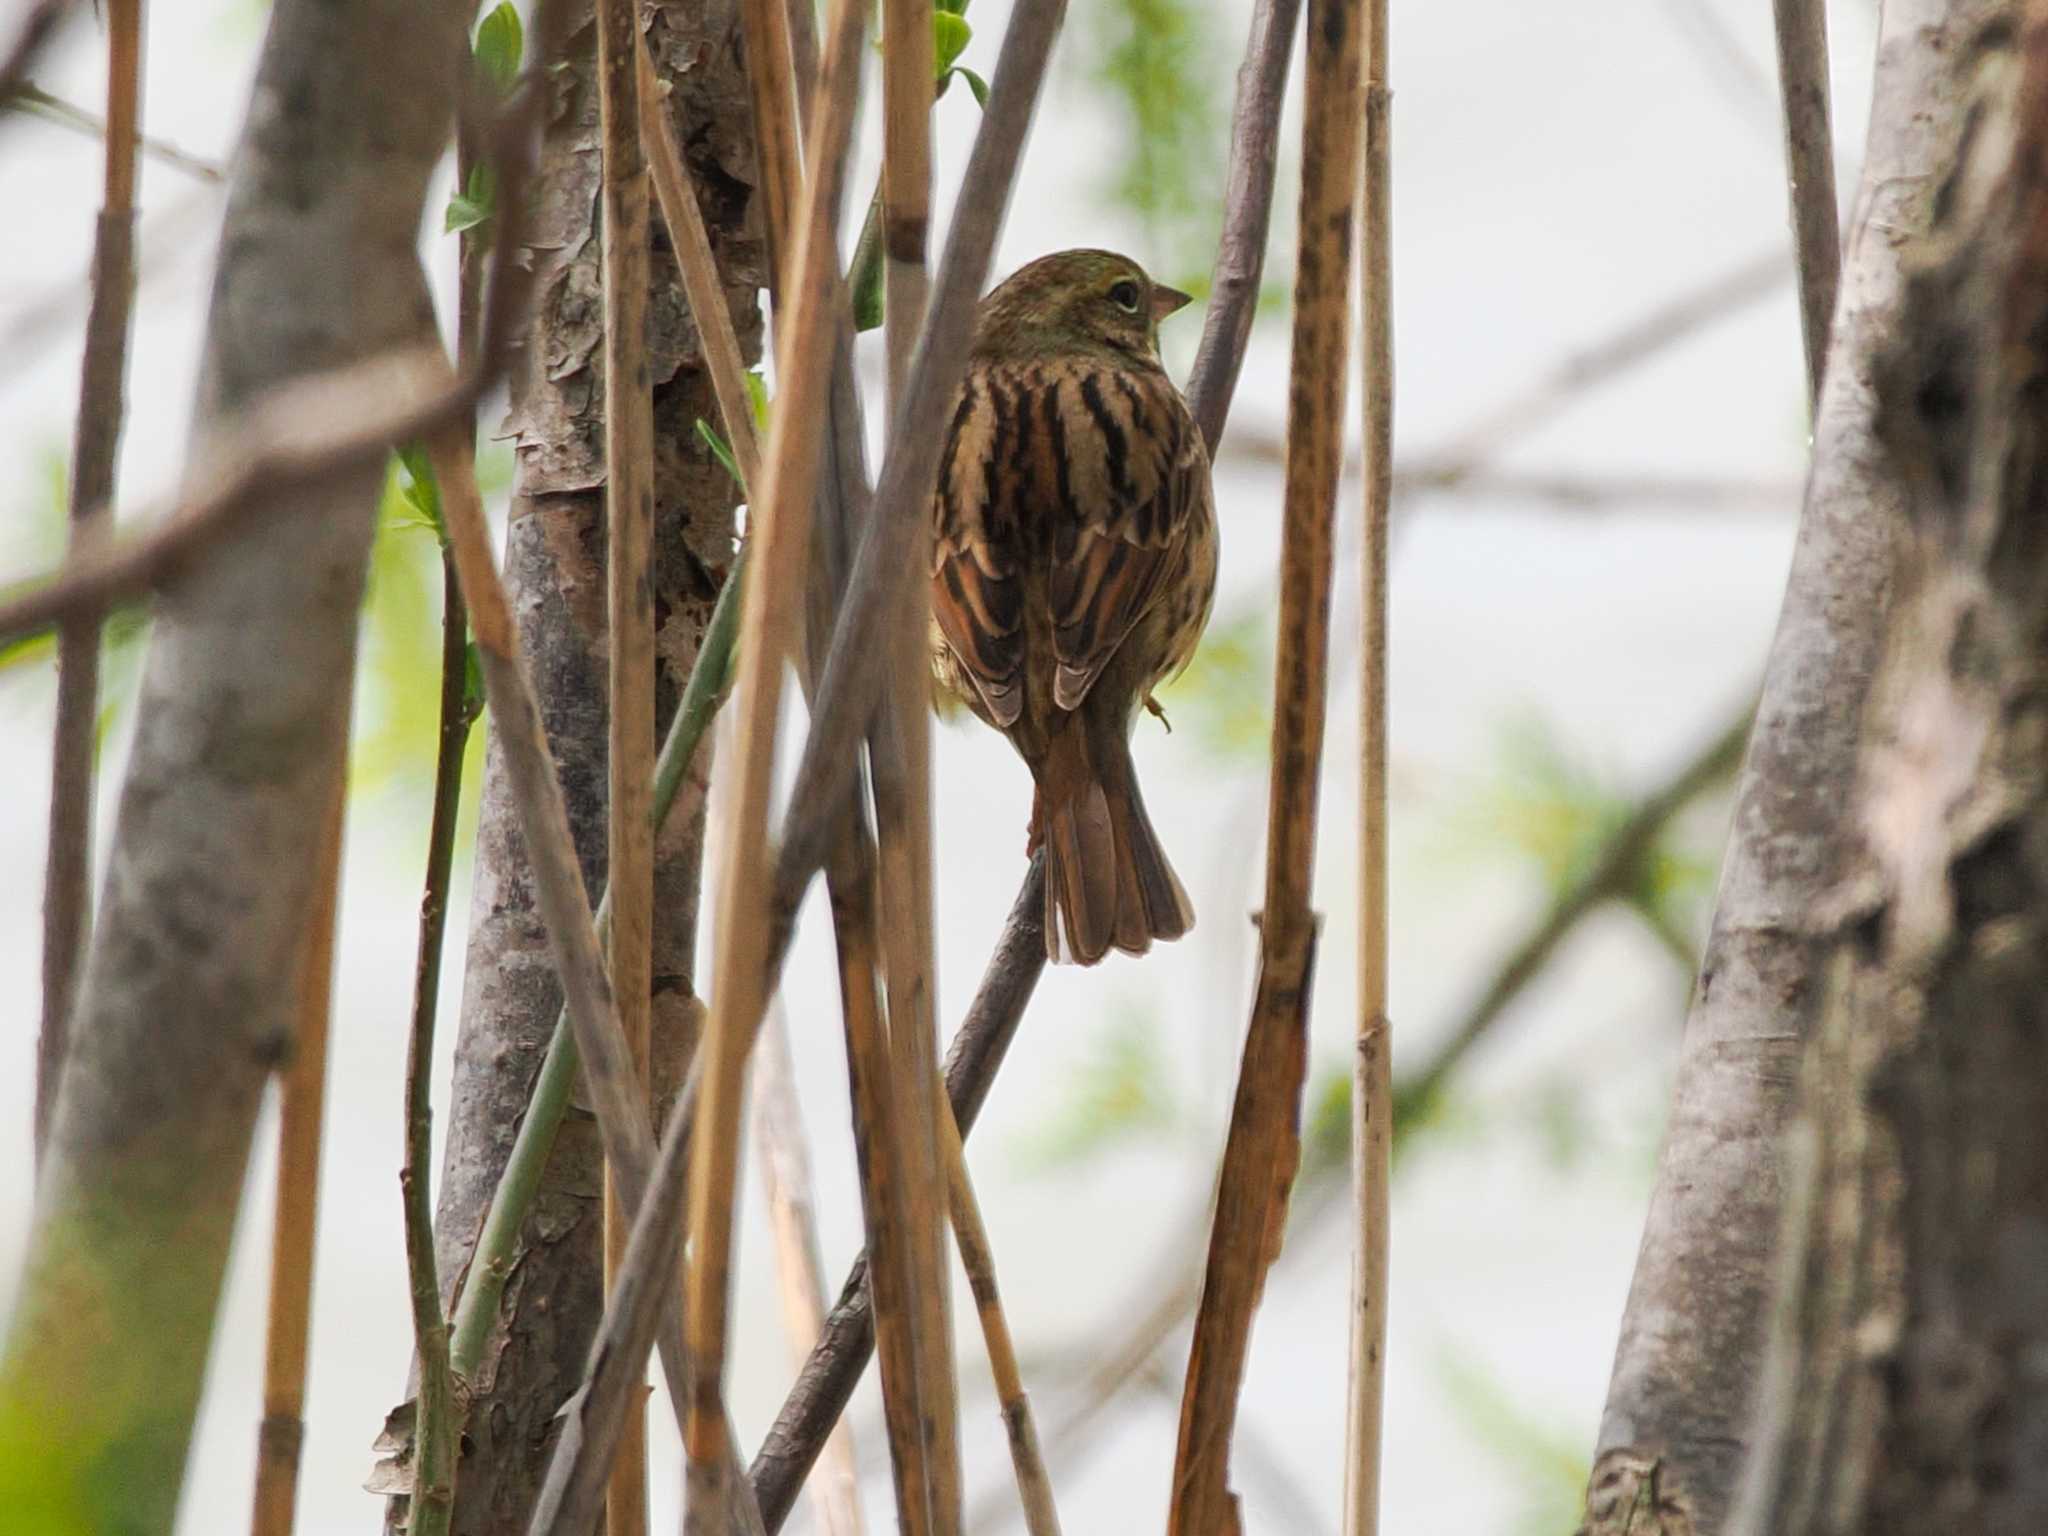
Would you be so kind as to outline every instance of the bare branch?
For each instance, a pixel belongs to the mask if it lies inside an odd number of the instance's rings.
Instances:
[[[1798,263],[1802,331],[1810,408],[1818,399],[1839,280],[1841,244],[1834,176],[1825,0],[1774,0],[1780,90],[1783,108],[1790,210]]]
[[[15,92],[7,108],[57,124],[104,141],[108,133],[106,119],[37,87],[32,81],[24,81]],[[226,179],[225,169],[218,163],[151,136],[129,132],[129,138],[140,154],[210,185],[221,185]]]

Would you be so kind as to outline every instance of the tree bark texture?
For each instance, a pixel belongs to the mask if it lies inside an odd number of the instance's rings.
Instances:
[[[80,987],[20,1290],[0,1367],[0,1504],[12,1529],[164,1532],[173,1520],[262,1085],[292,1049],[293,988],[330,796],[342,762],[358,614],[383,465],[371,462],[268,508],[193,561],[160,596],[97,928]],[[276,385],[431,337],[432,313],[415,249],[428,178],[446,142],[465,7],[366,0],[351,6],[280,0],[273,10],[235,168],[211,301],[194,430],[195,461],[226,447],[237,415]]]
[[[1967,46],[1986,22],[2010,12],[2010,0],[1886,0],[1862,182],[1816,421],[1813,463],[1788,585],[1737,798],[1717,906],[1683,1040],[1672,1112],[1622,1327],[1581,1530],[1589,1536],[1722,1532],[1746,1446],[1772,1291],[1781,1211],[1780,1164],[1803,1044],[1813,1027],[1819,995],[1814,914],[1843,869],[1847,800],[1870,682],[1880,655],[1903,498],[1875,432],[1875,361],[1899,322],[1906,251],[1928,228],[1940,174],[1951,161],[1968,98]]]
[[[1902,325],[1879,372],[1883,439],[1909,501],[1909,528],[1853,801],[1854,855],[1824,913],[1823,999],[1806,1063],[1780,1295],[1758,1445],[1732,1529],[1764,1536],[1937,1531],[2009,1536],[2048,1530],[2048,986],[2048,300],[2048,6],[2035,1],[1964,44],[1953,66],[1976,84],[1962,150],[1936,196],[1936,228],[1915,251]]]
[[[518,451],[505,572],[592,894],[604,887],[607,742],[603,350],[600,231],[596,221],[601,170],[593,29],[586,14],[571,33],[564,67],[557,68],[530,224],[537,310],[514,382],[510,426]],[[499,1325],[480,1366],[459,1475],[455,1531],[477,1535],[523,1529],[545,1471],[557,1410],[581,1380],[601,1311],[601,1153],[594,1119],[573,1111],[564,1125],[506,1288]],[[460,1277],[510,1148],[562,1002],[496,740],[487,753],[465,986],[436,1231],[442,1275]],[[678,699],[731,557],[736,486],[698,438],[695,421],[720,419],[663,231],[655,230],[649,328],[655,435],[657,706],[663,728]],[[660,3],[646,9],[648,45],[693,176],[743,347],[758,357],[762,253],[752,211],[755,169],[734,1]],[[671,827],[656,845],[652,1034],[657,1097],[674,1092],[700,1016],[692,985],[702,820]]]

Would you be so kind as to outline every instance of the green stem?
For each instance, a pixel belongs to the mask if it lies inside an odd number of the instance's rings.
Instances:
[[[455,1316],[450,1362],[457,1376],[473,1375],[493,1325],[515,1253],[518,1235],[530,1210],[577,1078],[578,1058],[566,1012],[560,1014],[523,1119],[485,1219]],[[652,815],[657,834],[664,823],[730,684],[746,552],[743,547],[720,594],[683,695],[660,752],[654,774]],[[596,920],[601,938],[609,927],[609,892],[598,903]]]
[[[876,189],[871,198],[853,259],[848,279],[855,329],[862,332],[880,328],[885,319],[883,246],[881,236],[881,189],[878,177]]]
[[[439,727],[434,796],[421,912],[405,1095],[406,1144],[401,1174],[407,1255],[419,1372],[416,1406],[415,1476],[409,1529],[417,1536],[446,1536],[452,1516],[454,1481],[449,1332],[441,1301],[434,1243],[428,1169],[431,1157],[431,1074],[450,879],[466,748],[476,715],[466,694],[467,619],[452,560],[443,552],[444,594]]]

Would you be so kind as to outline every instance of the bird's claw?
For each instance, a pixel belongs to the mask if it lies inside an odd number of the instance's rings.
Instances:
[[[1148,691],[1144,699],[1144,706],[1148,712],[1159,720],[1168,732],[1172,734],[1172,726],[1165,711],[1153,694]]]

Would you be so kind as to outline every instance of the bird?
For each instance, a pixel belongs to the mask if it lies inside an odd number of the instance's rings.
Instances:
[[[1153,691],[1187,667],[1209,618],[1219,550],[1207,447],[1185,401],[1159,359],[1158,323],[1190,302],[1190,295],[1151,279],[1137,262],[1107,250],[1075,249],[1044,256],[1017,270],[979,302],[968,367],[948,428],[931,508],[932,667],[937,698],[956,700],[1010,741],[1035,780],[1026,855],[1045,850],[1045,948],[1049,960],[1094,965],[1113,947],[1136,956],[1190,931],[1195,912],[1147,816],[1128,743],[1141,706],[1165,719]]]

